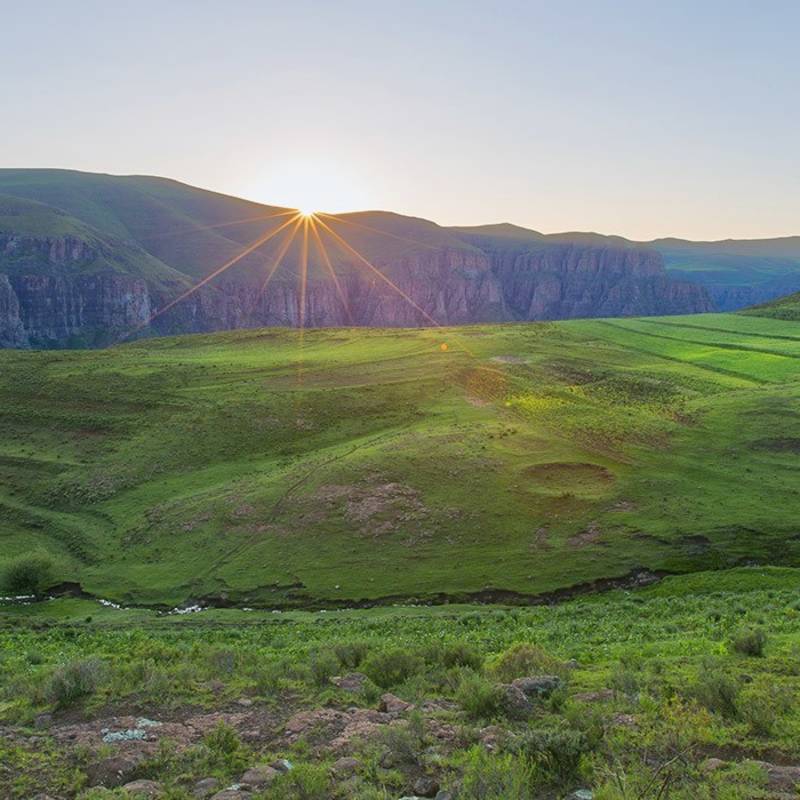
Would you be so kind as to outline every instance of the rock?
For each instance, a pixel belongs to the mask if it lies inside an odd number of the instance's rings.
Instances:
[[[91,765],[87,768],[88,786],[102,786],[108,788],[119,787],[131,780],[139,766],[140,758],[119,755],[104,759]]]
[[[350,757],[343,757],[334,762],[331,768],[332,774],[338,779],[343,779],[352,776],[360,768],[361,763],[358,759]]]
[[[397,758],[394,753],[390,750],[385,750],[382,754],[379,760],[379,766],[384,769],[391,769],[396,766],[397,762]]]
[[[246,790],[238,788],[228,788],[213,795],[210,800],[248,800],[253,797],[252,793]]]
[[[563,682],[559,677],[550,675],[542,675],[540,676],[532,676],[519,678],[513,681],[511,685],[521,690],[528,700],[535,700],[546,699],[555,691],[563,686]]]
[[[479,735],[479,739],[482,745],[489,751],[495,751],[502,748],[509,738],[509,732],[505,729],[496,725],[492,725],[480,730]]]
[[[602,689],[602,690],[590,692],[578,693],[572,696],[572,699],[580,702],[589,703],[606,702],[611,701],[614,697],[614,693],[612,689]]]
[[[254,701],[250,698],[243,697],[236,700],[237,704],[242,707],[251,707]]]
[[[200,780],[196,783],[192,791],[192,795],[199,800],[206,800],[218,790],[220,786],[220,781],[216,778],[208,778]]]
[[[619,713],[613,716],[610,721],[612,726],[615,726],[629,728],[634,728],[638,727],[638,723],[637,719],[634,715]]]
[[[279,771],[271,766],[256,766],[246,771],[241,777],[239,783],[253,788],[258,789],[271,785],[280,773]]]
[[[368,679],[366,675],[357,672],[342,676],[333,677],[329,680],[333,685],[342,690],[356,694],[362,692]]]
[[[49,713],[41,713],[36,716],[34,722],[34,727],[37,729],[46,729],[50,727],[53,721],[53,715]]]
[[[594,796],[593,791],[588,789],[579,789],[569,794],[566,800],[593,800]]]
[[[163,787],[160,783],[150,780],[139,780],[127,783],[122,787],[124,791],[133,796],[139,798],[156,798],[160,797],[163,791]]]
[[[767,762],[754,761],[754,763],[766,772],[767,784],[767,789],[771,791],[793,794],[796,790],[796,786],[800,783],[800,766],[792,766],[777,765]]]
[[[500,687],[503,692],[503,709],[508,718],[520,720],[530,716],[533,710],[533,706],[527,696],[519,687],[512,684],[501,684]]]
[[[439,789],[439,784],[437,780],[430,776],[422,776],[415,781],[413,789],[416,795],[423,797],[430,798],[435,796]]]
[[[288,772],[294,768],[292,764],[289,760],[285,759],[279,759],[270,763],[270,767],[280,773],[284,773]]]
[[[402,713],[413,708],[413,705],[401,699],[390,693],[386,693],[380,697],[379,710],[385,713]]]
[[[444,790],[440,790],[436,795],[434,800],[454,800],[454,796],[451,792]]]
[[[700,766],[700,770],[706,774],[714,772],[725,767],[727,762],[717,758],[707,758]]]

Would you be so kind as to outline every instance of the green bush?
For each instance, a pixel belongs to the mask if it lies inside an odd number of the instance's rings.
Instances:
[[[73,660],[55,670],[47,682],[45,688],[45,695],[48,701],[59,707],[66,707],[78,700],[94,693],[97,689],[103,677],[105,671],[103,662],[96,657],[83,660]]]
[[[738,716],[738,704],[739,686],[736,680],[718,666],[707,663],[701,670],[697,680],[690,692],[698,702],[710,711],[732,718]]]
[[[298,764],[290,771],[280,776],[269,791],[269,797],[275,800],[329,800],[331,796],[329,771],[322,765],[312,764]]]
[[[18,557],[6,565],[2,575],[2,587],[4,591],[14,595],[32,594],[36,596],[54,584],[54,574],[53,561],[47,553],[39,551],[27,554]]]
[[[491,665],[491,671],[501,682],[509,683],[518,678],[544,673],[551,674],[562,674],[564,670],[564,665],[537,645],[522,643],[513,646],[502,653],[497,658]]]
[[[462,676],[456,695],[456,700],[469,718],[473,720],[489,720],[498,716],[501,712],[503,701],[503,692],[501,688],[480,674],[466,671]]]
[[[482,747],[476,746],[463,755],[460,765],[463,771],[460,786],[453,787],[459,800],[530,800],[534,795],[537,773],[535,767],[524,758],[510,754],[491,754]]]
[[[734,651],[743,655],[759,657],[763,656],[767,638],[766,634],[763,629],[759,628],[739,631],[731,640],[731,646]]]
[[[309,659],[309,667],[311,676],[315,685],[322,687],[329,684],[330,678],[338,674],[340,665],[340,661],[332,650],[322,649],[312,653]]]
[[[517,741],[515,750],[538,766],[539,770],[551,780],[563,784],[573,780],[577,776],[583,756],[589,751],[587,739],[582,732],[570,729],[532,729],[523,733]]]
[[[244,769],[247,765],[250,755],[240,740],[236,730],[223,722],[219,722],[215,727],[206,734],[203,740],[203,767],[214,770],[222,770],[227,774],[232,775]]]
[[[400,648],[372,653],[363,663],[363,671],[379,687],[386,689],[402,684],[411,677],[423,671],[424,663],[420,657]]]
[[[357,669],[365,659],[370,650],[370,646],[367,642],[359,641],[351,641],[347,642],[337,642],[333,647],[333,651],[341,666],[348,669]]]

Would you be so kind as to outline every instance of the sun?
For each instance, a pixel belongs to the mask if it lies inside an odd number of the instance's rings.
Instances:
[[[296,209],[299,215],[304,218],[312,218],[315,214],[317,212],[309,207],[300,207]]]

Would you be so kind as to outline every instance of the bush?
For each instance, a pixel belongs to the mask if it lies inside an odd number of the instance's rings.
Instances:
[[[544,673],[553,674],[561,674],[564,670],[563,664],[539,647],[531,644],[517,644],[503,652],[491,665],[491,671],[501,682],[509,683],[518,678]]]
[[[469,718],[473,720],[489,720],[499,715],[501,711],[503,702],[503,691],[499,686],[477,673],[467,672],[463,675],[456,693],[456,700]]]
[[[738,632],[731,640],[731,646],[734,651],[743,655],[759,657],[763,656],[763,654],[767,639],[766,633],[760,628],[755,628]]]
[[[315,684],[320,687],[328,685],[331,677],[335,676],[339,672],[340,662],[336,655],[330,650],[319,650],[312,653],[309,662],[309,667],[312,679]]]
[[[269,792],[269,797],[275,800],[329,800],[332,794],[329,790],[330,780],[328,771],[323,765],[305,764],[299,764],[288,772],[280,776]]]
[[[204,750],[204,767],[212,769],[220,769],[229,774],[233,774],[242,770],[246,767],[249,760],[249,753],[241,742],[237,733],[233,728],[223,722],[219,722],[212,730],[207,733],[203,740]]]
[[[2,586],[4,591],[14,595],[30,594],[37,595],[54,584],[53,570],[53,562],[49,555],[43,552],[35,552],[20,556],[12,561],[5,567],[2,577]]]
[[[50,676],[45,688],[45,694],[49,702],[53,703],[59,707],[66,707],[78,700],[94,693],[100,684],[104,670],[104,664],[100,659],[92,658],[84,660],[74,660],[60,667]]]
[[[718,667],[711,665],[706,665],[702,670],[691,692],[698,702],[710,711],[730,717],[736,717],[738,713],[738,707],[737,703],[739,692],[739,685],[731,676]]]
[[[370,650],[370,646],[367,642],[354,641],[349,642],[342,642],[336,643],[333,647],[333,651],[341,666],[348,669],[357,669],[365,659]]]
[[[398,648],[391,650],[373,653],[364,661],[363,670],[368,677],[376,684],[382,688],[387,689],[401,684],[414,675],[420,673],[423,669],[424,664],[420,658],[403,649]]]
[[[477,746],[467,752],[461,762],[463,774],[457,796],[469,800],[527,800],[534,796],[533,791],[536,781],[536,768],[523,758],[509,754],[496,755],[488,753],[483,747]]]
[[[407,723],[403,725],[390,725],[382,728],[378,740],[393,757],[394,763],[408,765],[416,764],[424,748],[424,720],[418,712],[413,712],[410,716]]]
[[[517,751],[539,767],[540,771],[553,781],[566,784],[577,776],[583,755],[589,750],[586,736],[581,732],[569,729],[533,729],[525,732],[517,742]]]

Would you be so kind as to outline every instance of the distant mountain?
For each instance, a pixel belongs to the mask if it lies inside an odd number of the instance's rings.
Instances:
[[[509,225],[446,229],[427,220],[378,211],[320,217],[321,245],[311,233],[304,248],[300,234],[289,245],[291,210],[251,202],[156,177],[124,177],[59,170],[0,170],[0,346],[92,346],[110,343],[127,334],[173,333],[274,325],[332,326],[337,325],[410,326],[479,322],[684,313],[712,310],[713,305],[704,287],[667,271],[657,248],[615,237],[576,233],[548,235]],[[252,247],[233,267],[214,275],[218,268]],[[202,279],[203,287],[170,306]],[[272,233],[273,237],[256,247],[251,244]],[[275,269],[266,289],[265,278]]]

